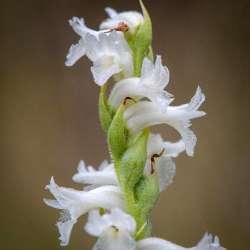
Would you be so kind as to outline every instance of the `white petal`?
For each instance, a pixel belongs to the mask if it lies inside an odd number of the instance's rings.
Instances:
[[[123,199],[122,194],[119,188],[115,186],[108,185],[99,187],[88,191],[80,191],[70,188],[60,187],[56,184],[52,178],[50,183],[47,187],[55,197],[57,202],[52,202],[45,199],[46,204],[57,208],[64,209],[69,211],[72,218],[76,219],[80,216],[86,213],[92,209],[101,208],[109,209],[113,207],[118,207],[123,208]]]
[[[168,157],[163,154],[161,157],[155,159],[154,168],[157,174],[159,183],[159,188],[160,192],[164,191],[170,184],[172,184],[176,171],[176,167],[174,162],[171,157]],[[144,172],[146,175],[150,175],[152,169],[151,162],[150,158],[146,161]]]
[[[201,89],[200,86],[198,86],[195,94],[192,98],[189,104],[188,105],[187,110],[191,111],[192,110],[198,110],[198,109],[202,104],[205,100],[205,95],[203,94]]]
[[[163,147],[163,141],[161,136],[159,135],[161,134],[150,134],[150,135],[147,146],[147,153],[148,157],[150,157],[154,154],[158,154],[162,151]]]
[[[109,185],[105,186],[102,186],[87,192],[89,205],[92,207],[88,210],[98,208],[110,209],[114,207],[117,207],[122,209],[124,206],[123,196],[121,191],[119,187]]]
[[[94,236],[99,236],[105,231],[109,229],[107,228],[113,227],[117,228],[119,230],[123,230],[131,234],[131,235],[135,232],[136,226],[135,220],[130,215],[125,213],[121,210],[118,208],[112,208],[110,212],[103,215],[100,215],[99,211],[96,210],[89,213],[88,221],[86,225],[85,226],[85,230],[90,234]]]
[[[75,62],[79,60],[79,59],[85,55],[86,51],[85,43],[83,39],[80,39],[78,43],[79,44],[75,44],[71,45],[71,46],[68,53],[66,57],[65,65],[67,66],[71,66],[75,64]]]
[[[114,226],[119,229],[123,229],[131,234],[132,234],[135,232],[136,228],[136,223],[133,217],[130,215],[122,211],[121,209],[117,208],[112,208],[110,214],[105,214],[104,217],[105,215],[107,219],[112,222],[112,226]]]
[[[142,93],[138,93],[138,86],[139,78],[134,77],[132,78],[127,78],[116,83],[113,88],[109,96],[109,102],[112,107],[117,108],[124,99],[124,98],[128,97],[132,97],[140,95]]]
[[[61,210],[61,215],[58,223],[57,224],[61,237],[62,245],[67,245],[69,240],[70,234],[73,226],[76,222],[79,217],[93,209],[103,208],[108,209],[115,207],[124,208],[124,203],[122,193],[118,187],[112,186],[102,186],[91,190],[87,192],[85,191],[80,191],[68,188],[63,187],[59,187],[54,181],[52,176],[50,183],[46,188],[50,190],[53,195],[55,196],[56,200],[43,199],[47,205],[48,205]]]
[[[121,230],[111,227],[105,231],[104,232],[97,241],[93,249],[94,250],[136,250],[136,243],[135,241],[127,231]]]
[[[149,87],[159,89],[164,89],[167,85],[169,81],[169,71],[166,66],[164,66],[162,65],[161,56],[157,55],[156,60],[154,65],[149,59],[145,57],[143,61],[141,79],[141,84],[142,84]]]
[[[155,111],[155,106],[151,104],[151,102],[142,101],[135,104],[136,105],[131,105],[130,107],[125,110],[124,114],[124,118],[125,120],[129,120],[130,118],[134,118],[141,114],[146,113],[156,112]]]
[[[45,188],[49,190],[56,199],[59,204],[58,206],[62,206],[60,207],[64,208],[64,203],[62,201],[64,198],[60,190],[58,185],[55,183],[54,178],[55,177],[51,177],[50,184],[48,184]],[[52,203],[47,201],[49,200],[47,199],[45,199],[45,203],[49,205],[50,207],[52,204]]]
[[[128,107],[126,111],[124,112],[124,116],[125,120],[127,117],[127,124],[129,128],[130,128],[132,133],[136,133],[140,131],[142,129],[151,126],[164,123],[166,120],[166,115],[160,111],[160,109],[154,103],[146,101],[142,101],[135,104],[131,105],[131,107]]]
[[[81,36],[83,39],[87,33],[91,34],[97,37],[100,32],[94,30],[89,28],[86,26],[83,18],[73,17],[73,18],[69,20],[70,27],[71,25],[73,29],[79,36]]]
[[[152,238],[147,238],[139,241],[137,242],[137,246],[138,250],[184,250],[186,249],[173,243],[159,238],[151,237]]]
[[[103,50],[104,49],[100,47],[100,43],[98,37],[95,36],[90,34],[86,34],[85,38],[86,48],[86,53],[88,57],[92,62],[98,59],[100,55],[102,55],[101,53]]]
[[[82,160],[79,164],[78,169],[78,173],[73,176],[73,181],[80,183],[98,186],[105,185],[118,185],[118,183],[115,171],[114,166],[113,164],[108,164],[106,160],[100,165],[99,170],[95,170],[94,168],[90,167],[87,168],[83,162]]]
[[[206,233],[201,240],[197,245],[198,246],[191,248],[194,250],[226,250],[225,248],[220,245],[219,239],[216,235],[214,238],[211,234]]]
[[[130,97],[145,98],[145,97],[149,99],[162,109],[162,111],[166,111],[168,106],[171,102],[173,100],[171,95],[163,89],[167,84],[169,80],[169,73],[167,68],[162,65],[160,56],[157,56],[155,64],[152,63],[149,59],[145,58],[144,59],[142,67],[142,73],[141,78],[129,78],[122,80],[116,84],[111,92],[109,99],[110,104],[116,109],[124,98],[130,96]]]
[[[166,91],[162,90],[163,91],[155,90],[148,90],[149,99],[150,99],[159,107],[162,112],[166,112],[169,105],[173,100],[173,99],[170,94]]]
[[[179,131],[183,139],[184,144],[185,142],[185,147],[187,155],[189,156],[193,156],[194,154],[194,149],[196,145],[197,141],[197,138],[193,131],[184,125],[183,127],[179,129]]]
[[[112,18],[116,17],[118,13],[117,12],[116,10],[110,7],[106,7],[105,10],[105,11],[110,18]]]
[[[110,104],[115,108],[117,108],[122,101],[127,97],[135,97],[140,99],[145,98],[145,97],[149,99],[157,105],[164,111],[166,110],[169,104],[172,100],[166,91],[145,86],[141,84],[140,83],[140,79],[138,78],[126,78],[126,79],[119,81],[114,87],[111,92],[109,99]]]
[[[110,227],[110,225],[107,220],[102,219],[102,215],[101,215],[99,210],[97,209],[90,211],[88,215],[87,223],[86,223],[84,228],[87,233],[93,236],[100,236],[106,229]]]
[[[202,111],[199,111],[198,109],[202,104],[205,100],[205,96],[202,92],[201,88],[198,85],[195,95],[191,98],[190,103],[177,106],[169,106],[168,111],[175,115],[182,116],[182,119],[191,119],[198,118],[205,115],[206,113]]]
[[[119,73],[122,69],[117,64],[113,63],[109,65],[110,64],[104,64],[111,58],[105,57],[107,58],[103,57],[101,59],[93,63],[95,64],[91,67],[91,71],[93,75],[94,79],[95,82],[100,86],[104,85],[108,80],[110,78],[115,74]]]
[[[163,156],[159,158],[156,163],[156,169],[159,180],[159,187],[161,192],[167,188],[173,181],[176,171],[176,167],[174,161],[169,157],[168,157]]]
[[[181,153],[184,151],[185,151],[185,144],[183,140],[180,140],[174,143],[166,141],[163,144],[163,146],[165,150],[164,154],[167,156],[172,157],[176,157]]]
[[[93,66],[91,68],[95,81],[99,85],[103,85],[111,76],[116,75],[121,72],[125,77],[131,76],[133,71],[133,60],[132,56],[131,51],[127,43],[122,34],[114,31],[110,33],[101,33],[98,38],[95,37],[89,34],[86,35],[86,53],[89,59],[93,62]]]
[[[148,58],[144,58],[144,59],[142,67],[142,73],[140,81],[140,85],[145,88],[150,96],[149,98],[152,101],[161,108],[162,111],[166,111],[167,108],[173,99],[172,100],[172,95],[168,93],[169,92],[163,90],[167,85],[169,81],[169,72],[167,68],[168,67],[163,66],[161,60],[161,56],[157,55],[155,63],[154,65]]]
[[[91,35],[96,38],[98,38],[99,34],[105,32],[103,31],[96,31],[87,27],[84,22],[84,20],[83,18],[73,17],[69,22],[73,29],[81,38],[77,44],[72,44],[67,55],[65,65],[67,66],[71,66],[75,64],[75,62],[85,55],[86,51],[86,36],[87,34]]]
[[[164,156],[169,157],[176,157],[185,150],[185,144],[182,139],[176,142],[163,141],[163,140],[160,134],[152,134],[151,132],[148,142],[147,148],[148,154],[148,156],[153,156],[151,155],[159,153],[158,154],[164,149],[164,153],[163,151]]]
[[[113,164],[109,164],[107,160],[104,160],[99,166],[99,170],[103,170],[110,167],[110,165],[111,165]]]
[[[167,112],[163,113],[158,106],[153,103],[144,101],[143,102],[137,103],[133,105],[126,110],[124,114],[125,120],[128,116],[127,124],[130,129],[132,133],[137,133],[142,129],[151,126],[159,124],[167,124],[173,127],[179,132],[182,137],[184,144],[185,142],[186,151],[188,155],[193,155],[194,147],[196,143],[196,137],[189,127],[191,126],[191,119],[193,119],[204,115],[204,112],[194,110],[190,111],[184,107],[178,108],[174,108],[170,106],[168,107]],[[145,112],[137,112],[142,110]]]
[[[60,243],[61,246],[67,246],[69,243],[70,238],[73,227],[76,222],[76,220],[69,220],[65,222],[61,222],[59,221],[56,225],[58,228],[60,236],[59,238],[61,242]]]
[[[43,200],[46,205],[51,207],[54,208],[59,209],[63,209],[63,208],[57,200],[49,199],[44,198]]]
[[[218,236],[213,239],[212,235],[205,234],[205,235],[201,241],[199,242],[197,246],[191,248],[187,248],[180,246],[168,241],[158,238],[153,237],[144,239],[137,242],[137,246],[138,250],[189,250],[187,249],[194,250],[227,250],[221,246],[220,245],[218,240]]]
[[[153,73],[154,68],[154,65],[151,60],[149,60],[146,56],[143,60],[142,64],[141,73],[141,77],[143,78],[147,78],[148,74],[149,76],[152,71]]]
[[[106,32],[106,30],[101,31],[97,31],[89,28],[86,26],[83,18],[73,17],[69,22],[73,29],[81,38],[77,44],[72,44],[67,55],[65,65],[67,66],[71,66],[82,57],[85,55],[87,48],[86,38],[88,34],[96,39],[98,39],[99,35]],[[93,43],[92,46],[93,47],[95,43]]]

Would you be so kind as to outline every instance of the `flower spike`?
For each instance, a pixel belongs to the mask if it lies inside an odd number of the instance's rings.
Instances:
[[[78,190],[57,185],[52,177],[46,188],[53,195],[55,199],[43,199],[48,206],[59,209],[59,218],[56,224],[59,232],[59,238],[61,246],[68,246],[73,228],[81,216],[86,214],[88,218],[84,228],[87,233],[98,238],[92,250],[227,250],[219,243],[219,238],[206,233],[196,246],[189,248],[183,247],[163,239],[152,237],[151,214],[161,192],[171,185],[176,174],[175,158],[184,152],[189,156],[193,156],[197,141],[197,137],[191,129],[193,119],[204,116],[205,112],[198,110],[205,100],[205,96],[199,86],[190,102],[177,106],[171,105],[175,97],[166,90],[170,80],[169,69],[165,66],[160,55],[154,56],[152,45],[152,23],[148,11],[141,0],[139,0],[141,12],[133,11],[118,12],[110,7],[105,8],[108,18],[101,22],[98,31],[87,27],[83,18],[73,17],[68,23],[80,38],[78,43],[71,45],[66,57],[65,66],[73,66],[81,57],[86,56],[92,63],[90,70],[93,76],[94,81],[100,88],[98,105],[100,123],[107,136],[108,150],[110,154],[110,160],[102,162],[98,168],[86,165],[84,161],[80,161],[76,173],[72,176],[73,181],[82,185],[82,189]],[[181,138],[173,142],[163,139],[160,134],[152,134],[151,126],[165,124],[175,129]]]

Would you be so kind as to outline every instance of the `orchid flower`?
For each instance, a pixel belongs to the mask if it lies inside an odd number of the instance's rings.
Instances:
[[[44,201],[48,206],[62,210],[61,211],[59,220],[56,224],[59,230],[61,243],[62,246],[68,245],[71,233],[73,226],[77,221],[80,216],[85,214],[93,209],[100,208],[104,208],[109,209],[113,207],[118,207],[123,208],[123,199],[122,194],[119,187],[111,186],[104,186],[88,191],[79,191],[71,188],[59,187],[55,182],[53,177],[52,177],[49,185],[45,187],[52,193],[56,200],[44,199]]]
[[[117,31],[113,31],[108,33],[100,33],[98,37],[94,36],[96,35],[88,34],[86,36],[86,54],[93,63],[91,69],[94,79],[97,84],[101,86],[106,83],[111,76],[115,75],[119,78],[118,73],[119,73],[124,77],[130,77],[133,72],[133,62],[132,53],[122,33]]]
[[[124,212],[118,208],[111,208],[110,213],[106,213],[102,215],[100,214],[99,210],[93,210],[89,213],[88,220],[85,226],[86,232],[95,237],[99,237],[93,249],[96,250],[137,250],[187,250],[226,250],[220,246],[218,237],[213,238],[213,236],[206,233],[199,243],[195,247],[187,248],[180,246],[168,241],[158,238],[152,237],[137,241],[134,239],[136,226],[136,223],[132,216]]]
[[[176,157],[180,152],[181,147],[183,152],[186,149],[180,145],[185,143],[181,142],[173,143],[168,142],[164,142],[159,134],[151,134],[148,143],[147,149],[148,155],[144,171],[146,175],[150,175],[152,170],[152,160],[154,161],[155,165],[155,170],[159,178],[159,187],[161,192],[168,186],[172,183],[173,178],[175,174],[175,164],[171,157]],[[97,187],[104,185],[114,185],[119,186],[115,171],[113,164],[109,164],[105,159],[101,164],[97,170],[91,166],[86,167],[84,161],[80,161],[78,167],[78,171],[73,177],[73,181],[88,185],[83,190],[90,190]],[[152,155],[156,155],[155,159],[152,159]],[[163,151],[162,155],[158,154]],[[170,148],[172,150],[167,150]]]
[[[72,66],[79,59],[86,54],[93,63],[91,69],[96,83],[101,86],[112,76],[121,72],[127,77],[132,75],[133,71],[133,61],[130,48],[129,47],[121,32],[112,31],[112,32],[108,30],[96,31],[89,28],[84,24],[84,19],[82,18],[73,17],[69,22],[72,27],[77,34],[81,36],[81,38],[77,44],[70,47],[68,55],[67,55],[65,64],[68,66]]]
[[[76,61],[77,61],[86,54],[86,35],[89,34],[90,34],[98,38],[99,34],[105,32],[105,30],[101,31],[96,31],[92,29],[91,29],[86,26],[83,18],[73,17],[73,18],[69,20],[69,23],[72,27],[75,32],[76,33],[81,37],[78,43],[76,44],[71,45],[71,46],[67,55],[65,64],[66,66],[70,66],[74,65]]]
[[[194,133],[190,128],[191,124],[191,119],[197,118],[205,115],[205,112],[197,110],[204,101],[205,97],[200,88],[198,87],[195,94],[191,100],[190,103],[178,106],[168,106],[167,111],[163,113],[160,108],[155,103],[146,101],[142,101],[130,106],[125,112],[124,115],[125,120],[127,120],[127,125],[131,132],[134,133],[138,132],[144,128],[159,124],[165,124],[169,125],[177,130],[181,136],[184,143],[187,154],[191,156],[193,155],[197,139]]]
[[[157,56],[156,60],[154,65],[148,58],[144,58],[143,62],[142,67],[141,77],[126,78],[116,83],[110,94],[109,98],[109,102],[112,107],[117,108],[123,99],[128,96],[132,97],[143,98],[147,98],[160,107],[163,112],[167,110],[168,104],[173,100],[171,94],[164,90],[167,85],[169,81],[169,72],[166,66],[162,66],[161,56]]]
[[[134,219],[130,215],[125,213],[118,208],[112,208],[110,212],[100,216],[99,210],[94,210],[89,213],[88,220],[85,226],[85,230],[91,235],[99,238],[95,245],[93,249],[96,250],[125,250],[130,249],[136,250],[136,243],[132,236],[135,232],[136,228],[136,223]]]
[[[126,11],[118,13],[117,11],[112,8],[108,7],[104,9],[109,17],[109,18],[103,21],[100,26],[100,29],[115,29],[119,24],[123,23],[127,25],[128,27],[128,31],[132,33],[134,33],[138,26],[143,23],[144,19],[142,14],[136,11]]]

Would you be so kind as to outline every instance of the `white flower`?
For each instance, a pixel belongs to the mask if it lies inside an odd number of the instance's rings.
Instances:
[[[109,102],[112,107],[117,108],[124,98],[129,97],[145,98],[146,97],[160,107],[162,111],[166,111],[169,104],[173,99],[171,97],[173,96],[163,89],[168,85],[169,79],[169,72],[166,66],[162,66],[161,56],[157,56],[156,60],[154,65],[148,58],[144,58],[141,73],[141,78],[137,77],[129,78],[119,81],[121,82],[116,83],[110,94],[109,98]]]
[[[107,160],[103,161],[99,167],[99,169],[97,170],[91,166],[86,167],[84,161],[80,161],[78,167],[78,173],[75,174],[72,179],[76,182],[79,183],[90,185],[90,187],[93,187],[105,185],[118,185],[118,183],[116,175],[113,164],[108,164]]]
[[[177,130],[181,136],[184,143],[187,154],[191,156],[193,155],[194,149],[197,139],[194,133],[190,128],[191,124],[191,119],[197,118],[205,115],[205,112],[197,110],[206,98],[198,86],[196,93],[191,100],[190,103],[178,106],[168,106],[167,110],[166,112],[162,112],[159,106],[152,102],[144,101],[139,102],[128,107],[124,113],[124,117],[127,121],[127,125],[131,132],[132,133],[137,133],[142,129],[151,126],[159,124],[167,124],[171,126]]]
[[[172,183],[173,178],[175,174],[175,164],[171,158],[172,157],[176,157],[180,152],[185,150],[185,145],[183,148],[184,142],[180,141],[176,143],[164,142],[159,134],[151,134],[149,138],[147,149],[147,159],[144,172],[148,175],[151,174],[152,160],[152,156],[158,154],[163,151],[162,155],[159,157],[155,157],[155,169],[159,178],[159,183],[160,191],[162,191],[168,186]],[[113,164],[109,164],[106,160],[101,163],[98,170],[91,166],[86,166],[84,161],[80,161],[78,165],[78,172],[72,177],[73,181],[87,185],[84,189],[86,191],[104,185],[114,185],[119,186],[119,185]]]
[[[80,216],[88,212],[93,209],[100,208],[110,209],[113,207],[118,207],[123,208],[123,199],[122,194],[119,188],[115,186],[104,186],[88,191],[80,191],[70,188],[60,187],[57,185],[52,177],[49,185],[46,186],[55,198],[55,200],[48,199],[44,199],[44,202],[49,206],[62,210],[61,215],[57,224],[56,224],[59,230],[60,235],[61,245],[64,246],[68,244],[73,226],[77,221]]]
[[[158,238],[152,237],[141,240],[136,242],[133,236],[134,236],[136,228],[136,224],[134,218],[117,208],[113,208],[110,212],[103,215],[100,214],[98,210],[94,210],[89,213],[87,224],[85,225],[85,229],[89,234],[98,237],[100,237],[94,247],[94,250],[150,250],[218,250],[226,250],[220,244],[218,238],[206,233],[199,243],[195,246],[190,248],[186,248],[165,240]]]
[[[138,26],[143,23],[144,19],[142,14],[136,11],[128,11],[117,13],[117,11],[109,7],[108,6],[105,10],[109,17],[109,18],[102,22],[100,26],[100,29],[115,29],[120,23],[124,23],[128,26],[129,30],[128,31],[132,33],[134,33]]]
[[[190,248],[186,248],[175,244],[171,242],[158,238],[154,238],[154,237],[141,240],[137,243],[138,250],[189,250],[226,250],[225,248],[220,245],[218,237],[214,237],[210,234],[206,233],[200,242],[195,246]]]
[[[96,36],[89,34],[86,35],[86,54],[91,61],[93,62],[93,66],[91,67],[91,71],[94,77],[95,82],[100,86],[106,83],[109,78],[120,73],[125,77],[130,77],[133,73],[133,60],[132,56],[131,51],[122,33],[114,31],[108,33],[103,33],[99,34],[98,39]]]
[[[95,81],[99,85],[103,85],[111,76],[115,75],[118,80],[118,74],[120,72],[122,77],[128,77],[132,76],[133,72],[133,60],[131,51],[124,37],[122,32],[117,31],[109,29],[104,30],[96,31],[87,27],[84,22],[84,19],[82,18],[73,17],[69,22],[75,32],[81,37],[78,43],[71,46],[68,53],[66,57],[66,66],[71,66],[82,57],[86,54],[93,63],[93,65],[91,68]]]
[[[85,226],[85,230],[91,235],[99,237],[99,238],[94,247],[94,250],[136,250],[136,243],[134,239],[133,240],[133,235],[136,229],[136,223],[134,219],[129,215],[124,212],[118,208],[112,208],[110,212],[100,216],[99,210],[94,210],[89,213],[87,224]]]
[[[86,34],[90,34],[98,38],[99,34],[104,32],[106,31],[96,31],[91,29],[86,26],[83,18],[73,17],[69,22],[75,32],[81,37],[78,43],[76,44],[71,45],[71,46],[67,55],[65,65],[67,66],[71,66],[83,56],[85,55],[86,51]]]

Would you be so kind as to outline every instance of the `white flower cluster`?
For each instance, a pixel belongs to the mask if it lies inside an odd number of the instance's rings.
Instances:
[[[173,159],[186,150],[188,156],[193,156],[195,146],[197,139],[191,128],[191,120],[206,114],[198,109],[206,98],[199,87],[189,103],[178,106],[172,106],[173,96],[165,90],[169,80],[169,71],[162,63],[161,56],[157,56],[154,63],[146,57],[143,59],[140,78],[133,75],[134,69],[133,53],[123,33],[128,32],[131,36],[145,20],[140,12],[131,11],[118,13],[110,8],[105,8],[109,18],[101,23],[99,31],[92,30],[86,26],[83,18],[73,17],[69,22],[73,29],[80,37],[79,43],[71,46],[66,61],[66,65],[71,66],[78,60],[85,55],[94,63],[91,69],[95,83],[101,86],[113,79],[114,85],[107,100],[110,107],[115,111],[128,96],[135,102],[126,108],[123,117],[131,134],[136,134],[146,128],[159,124],[166,124],[177,130],[181,137],[179,141],[175,142],[164,141],[159,134],[150,134],[147,145],[147,158],[144,169],[144,174],[149,175],[154,171],[157,175],[160,191],[164,190],[172,181],[175,174],[175,164]],[[224,248],[220,246],[218,238],[207,234],[201,240],[195,247],[187,248],[182,247],[165,240],[151,237],[137,240],[136,235],[136,222],[126,209],[123,192],[119,183],[114,164],[104,161],[97,170],[91,166],[86,166],[84,162],[80,161],[77,172],[73,177],[73,181],[84,184],[84,190],[77,190],[58,186],[52,177],[50,183],[46,187],[56,199],[43,199],[48,206],[60,209],[60,218],[56,225],[59,229],[61,245],[66,246],[69,242],[72,229],[80,216],[88,213],[88,219],[85,227],[85,231],[98,239],[93,249],[98,250],[179,250],[183,249],[204,250],[223,250]]]

